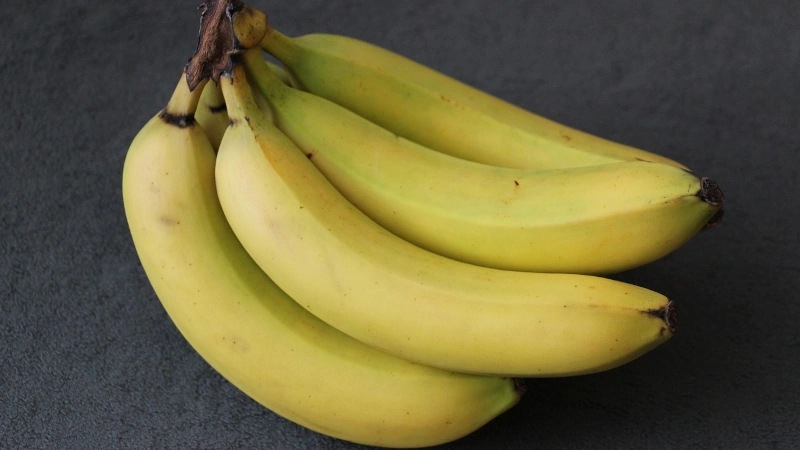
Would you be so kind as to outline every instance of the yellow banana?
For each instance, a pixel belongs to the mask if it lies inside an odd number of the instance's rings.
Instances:
[[[368,344],[409,360],[460,372],[525,376],[564,376],[595,372],[615,367],[641,355],[672,337],[675,325],[673,303],[661,294],[625,283],[592,276],[505,271],[466,264],[426,251],[400,238],[373,222],[342,196],[293,142],[262,116],[254,100],[242,66],[235,67],[232,78],[220,78],[231,121],[219,149],[216,169],[217,191],[223,210],[236,236],[262,269],[302,306],[336,328]]]
[[[505,167],[543,169],[594,165],[620,161],[641,160],[659,162],[684,168],[682,164],[665,157],[591,135],[544,118],[393,52],[360,40],[332,34],[312,34],[291,38],[268,26],[267,33],[260,46],[281,61],[299,87],[335,102],[401,136],[436,150],[469,160]]]
[[[214,177],[215,154],[207,137],[191,118],[198,102],[200,87],[191,92],[183,76],[165,110],[147,123],[132,142],[124,165],[123,182],[124,205],[133,240],[144,269],[166,311],[185,338],[208,363],[239,389],[277,414],[320,433],[358,443],[389,447],[424,447],[448,442],[470,433],[515,404],[522,392],[513,379],[458,374],[407,362],[360,343],[314,317],[278,288],[255,264],[237,240],[226,221],[217,198]]]
[[[524,271],[605,274],[626,270],[655,261],[682,246],[722,207],[722,193],[713,181],[699,178],[688,171],[664,164],[639,161],[621,162],[576,168],[543,170],[505,168],[472,162],[434,151],[396,135],[350,111],[321,97],[286,86],[268,69],[258,48],[245,53],[249,78],[269,104],[276,124],[308,157],[347,199],[385,228],[419,246],[457,260],[495,268]]]

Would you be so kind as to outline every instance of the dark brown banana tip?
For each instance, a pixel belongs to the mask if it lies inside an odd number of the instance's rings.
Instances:
[[[704,177],[700,179],[701,188],[697,195],[707,203],[712,206],[722,206],[724,202],[724,195],[717,183],[709,178]]]
[[[704,177],[700,179],[701,187],[697,194],[698,197],[711,206],[719,206],[719,210],[712,216],[704,226],[703,229],[709,229],[718,226],[722,221],[724,214],[724,195],[717,183],[709,178]]]
[[[664,319],[670,332],[674,334],[677,329],[677,311],[675,303],[673,300],[669,300],[668,303],[664,309]]]
[[[677,329],[677,314],[675,302],[673,300],[669,300],[667,304],[662,308],[644,311],[645,313],[658,318],[665,322],[666,328],[662,328],[661,335],[668,329],[673,335]]]
[[[182,129],[187,128],[194,126],[196,122],[194,114],[182,114],[178,115],[169,113],[167,109],[164,109],[158,116],[167,123]]]

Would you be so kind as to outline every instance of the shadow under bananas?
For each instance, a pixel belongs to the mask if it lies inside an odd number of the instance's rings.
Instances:
[[[653,265],[618,274],[611,278],[660,290],[678,301],[678,330],[675,337],[661,347],[624,366],[597,374],[576,377],[527,380],[528,392],[518,405],[466,438],[469,448],[524,449],[533,443],[542,448],[624,448],[696,448],[700,446],[723,448],[745,439],[763,443],[765,438],[773,434],[798,405],[785,392],[793,390],[791,364],[786,362],[790,346],[769,330],[784,320],[776,311],[754,303],[752,299],[795,292],[797,281],[776,285],[758,281],[775,278],[774,269],[729,254],[725,259],[733,264],[744,264],[749,267],[719,267],[699,258],[687,261],[689,254],[666,258]],[[758,413],[756,420],[744,418],[740,412],[743,407]],[[456,442],[436,448],[456,450],[463,445]],[[706,431],[729,430],[724,436]]]
[[[658,439],[656,431],[666,419],[663,405],[670,401],[670,375],[659,366],[666,365],[666,358],[643,358],[619,368],[604,373],[575,377],[527,380],[528,392],[521,402],[512,410],[500,416],[467,438],[474,448],[484,448],[523,449],[534,443],[541,448],[574,448],[591,443],[593,448],[653,448],[646,442],[650,439]],[[636,442],[621,442],[622,437],[630,438],[630,428],[641,428],[641,439]],[[460,447],[455,444],[440,447],[455,450]]]
[[[471,439],[499,448],[522,448],[522,442],[534,442],[545,448],[583,448],[590,443],[593,448],[695,448],[705,446],[723,448],[747,438],[759,444],[770,438],[780,440],[780,426],[798,405],[787,392],[795,391],[789,355],[791,346],[769,329],[789,320],[775,310],[756,303],[752,299],[797,292],[796,281],[779,286],[758,281],[776,278],[774,269],[756,267],[753,262],[744,262],[748,269],[712,267],[700,260],[689,265],[682,260],[665,261],[652,269],[642,268],[612,277],[659,290],[678,300],[679,324],[676,336],[660,348],[622,367],[598,374],[571,378],[528,380],[528,393],[517,407],[477,432]],[[746,418],[741,415],[742,408],[753,410],[754,418]],[[731,430],[723,436],[706,430]],[[737,280],[730,280],[729,273],[737,274]],[[783,310],[790,316],[798,314]]]

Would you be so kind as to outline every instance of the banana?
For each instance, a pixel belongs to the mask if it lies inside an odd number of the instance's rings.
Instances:
[[[407,362],[360,343],[314,317],[278,288],[256,265],[237,240],[226,221],[216,195],[214,175],[215,157],[210,141],[192,119],[201,90],[190,91],[184,76],[164,111],[151,119],[133,140],[125,161],[122,180],[125,211],[135,247],[144,269],[166,311],[185,338],[212,367],[251,398],[285,418],[323,434],[362,444],[390,447],[424,447],[448,442],[470,433],[519,401],[523,388],[513,379],[458,374]]]
[[[398,54],[360,40],[332,34],[312,34],[291,38],[267,25],[267,33],[260,46],[282,62],[297,86],[335,102],[401,136],[436,150],[465,159],[505,167],[533,169],[545,169],[587,166],[620,161],[642,160],[662,163],[684,168],[682,164],[665,157],[591,135],[542,117],[452,78]]]
[[[223,135],[229,124],[229,119],[227,114],[223,96],[219,87],[216,82],[210,80],[206,85],[201,96],[195,116],[195,120],[205,131],[215,151],[218,149]],[[291,85],[291,81],[287,72],[280,66],[269,61],[265,61],[267,67],[279,80],[287,85]],[[256,99],[262,109],[267,116],[271,118],[271,113],[269,108],[262,96],[257,95]]]
[[[294,143],[262,115],[254,100],[241,63],[230,78],[220,78],[231,121],[219,149],[216,170],[217,192],[224,212],[236,236],[260,267],[286,292],[301,305],[326,322],[361,341],[408,360],[457,372],[535,377],[576,375],[609,369],[636,358],[669,339],[675,330],[674,305],[668,298],[651,290],[599,277],[569,274],[547,274],[498,270],[462,263],[422,249],[380,227],[344,198]]]
[[[229,124],[229,120],[221,90],[218,84],[212,80],[209,80],[203,89],[195,115],[195,120],[205,132],[212,145],[213,149],[218,150],[222,137]]]
[[[348,200],[385,228],[416,245],[457,260],[495,268],[526,271],[601,274],[619,272],[650,263],[676,250],[694,236],[722,206],[721,192],[714,181],[699,178],[688,171],[664,164],[639,161],[620,162],[575,168],[542,170],[504,168],[473,162],[434,151],[396,135],[341,106],[317,96],[286,86],[268,69],[258,48],[244,54],[249,78],[269,104],[276,123]]]

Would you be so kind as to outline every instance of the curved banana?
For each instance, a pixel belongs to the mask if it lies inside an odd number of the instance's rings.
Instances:
[[[298,86],[341,105],[401,136],[436,150],[473,161],[505,167],[542,169],[577,167],[621,161],[640,160],[658,162],[685,168],[679,163],[665,157],[591,135],[544,118],[395,53],[360,40],[332,34],[312,34],[291,38],[268,26],[267,34],[261,42],[261,47],[282,62]]]
[[[385,447],[419,447],[441,444],[464,436],[514,405],[523,391],[511,379],[458,374],[407,362],[374,349],[337,331],[307,312],[277,287],[250,258],[231,231],[217,200],[214,177],[215,155],[209,140],[191,119],[200,91],[190,92],[183,76],[165,111],[150,120],[132,142],[123,169],[123,193],[126,214],[135,246],[145,271],[166,311],[189,343],[216,370],[246,394],[279,415],[318,432],[349,441]]]
[[[226,107],[220,87],[211,79],[206,85],[202,93],[195,116],[195,120],[205,131],[215,151],[218,149],[223,135],[229,124],[229,119],[226,111]],[[282,82],[288,86],[292,84],[287,72],[280,66],[269,61],[265,61],[268,70]],[[262,96],[257,95],[256,100],[266,116],[271,118],[271,113],[269,108]]]
[[[268,70],[258,48],[245,53],[248,78],[270,105],[275,122],[348,200],[385,228],[419,246],[454,259],[488,267],[523,271],[601,274],[619,272],[650,263],[678,249],[700,230],[721,207],[722,195],[713,181],[700,179],[688,171],[660,163],[634,161],[565,169],[537,170],[504,168],[476,163],[434,151],[398,136],[334,103],[317,96],[284,85]]]
[[[461,372],[523,376],[560,376],[590,373],[615,367],[639,356],[669,339],[674,331],[673,303],[662,295],[643,288],[603,278],[581,275],[503,271],[462,263],[419,248],[377,225],[344,198],[285,134],[263,118],[254,101],[242,67],[236,67],[233,77],[220,79],[232,122],[221,143],[216,166],[217,192],[226,217],[243,246],[265,272],[303,307],[338,329],[370,345],[412,361]]]

